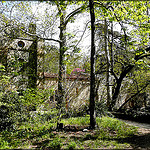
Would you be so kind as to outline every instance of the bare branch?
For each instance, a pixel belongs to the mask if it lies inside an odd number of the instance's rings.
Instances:
[[[82,6],[78,8],[72,12],[67,16],[65,20],[66,20],[64,24],[66,27],[66,25],[73,16],[83,11],[84,9],[85,8],[89,7],[89,5],[85,7],[84,5],[82,5]]]
[[[135,56],[134,60],[135,59],[137,61],[148,56],[150,56],[150,53],[146,54],[144,54]]]
[[[61,40],[57,40],[52,38],[41,38],[41,37],[39,38],[45,40],[54,41],[60,43],[61,43]]]
[[[89,20],[86,24],[85,28],[83,32],[83,34],[82,34],[80,39],[76,45],[76,48],[82,39],[84,35],[88,25],[90,22]]]

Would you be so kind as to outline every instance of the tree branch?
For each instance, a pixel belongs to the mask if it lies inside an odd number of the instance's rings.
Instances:
[[[116,80],[117,82],[118,78],[117,76],[113,70],[112,69],[110,72],[114,77]]]
[[[85,8],[89,7],[89,5],[87,6],[82,5],[82,6],[78,8],[72,12],[67,16],[66,16],[65,20],[66,20],[64,24],[66,27],[66,25],[72,17],[78,13],[82,12],[84,9]]]
[[[43,38],[35,34],[32,34],[24,30],[20,30],[23,32],[28,35],[32,37],[35,37],[39,39],[40,41],[41,39],[44,40],[54,41],[60,43],[61,43],[61,40],[57,40],[52,38]],[[13,39],[19,39],[24,40],[33,41],[33,39],[26,38],[20,37],[15,38]],[[9,35],[8,32],[7,35]],[[10,37],[8,38],[13,38],[11,37]]]
[[[142,88],[141,90],[140,90],[129,98],[128,100],[123,103],[117,111],[119,112],[123,107],[124,106],[131,100],[133,99],[131,98],[133,98],[137,95],[150,84],[150,81],[148,81],[148,83],[143,87]]]
[[[150,56],[150,53],[147,54],[137,55],[136,55],[134,59],[137,61],[145,57]]]
[[[77,46],[80,42],[82,39],[84,35],[88,25],[90,22],[89,20],[86,24],[85,28],[83,32],[83,34],[82,34],[80,39],[76,45],[76,48]]]
[[[61,40],[57,40],[52,38],[39,38],[44,40],[55,41],[56,42],[61,43]]]

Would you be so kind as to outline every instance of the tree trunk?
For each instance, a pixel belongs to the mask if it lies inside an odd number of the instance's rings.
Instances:
[[[94,2],[93,0],[89,0],[90,9],[91,23],[91,72],[90,77],[91,75],[90,86],[90,126],[93,130],[95,127],[96,122],[95,111],[95,57],[94,59],[95,55],[95,21],[94,6]]]
[[[36,88],[37,86],[37,39],[34,39],[33,42],[29,48],[29,65],[28,80],[28,88]],[[29,32],[33,34],[36,34],[36,25],[31,23],[29,27]]]
[[[109,55],[110,53],[110,68],[111,72],[113,72],[114,64],[114,59],[113,46],[113,40],[114,42],[113,38],[114,40],[113,29],[113,21],[111,24],[111,40],[110,51]]]
[[[109,66],[110,68],[109,58],[108,43],[108,31],[107,22],[105,18],[105,23],[104,32],[105,36],[104,34],[105,49],[106,64],[107,65],[106,68],[106,81],[107,95],[107,106],[111,105],[110,104],[110,94],[109,79]]]
[[[113,93],[111,105],[110,104],[109,110],[112,111],[112,109],[113,109],[115,105],[120,92],[121,85],[124,78],[124,76],[125,78],[127,74],[133,69],[134,65],[127,65],[129,66],[125,67],[124,71],[122,72],[119,78],[118,80],[117,78],[116,85],[116,86],[114,90],[114,93]]]
[[[59,67],[58,84],[58,98],[57,103],[58,101],[57,106],[59,108],[61,108],[61,106],[65,97],[63,79],[63,75],[65,75],[65,74],[66,69],[65,71],[64,57],[65,57],[64,54],[66,50],[66,37],[65,32],[66,34],[66,28],[67,24],[72,17],[77,14],[81,12],[82,12],[84,7],[82,6],[73,11],[69,14],[66,17],[66,13],[65,10],[67,6],[66,3],[67,5],[66,1],[60,0],[61,1],[57,1],[56,3],[60,16],[60,36],[59,34],[60,41],[59,62]]]
[[[109,41],[111,41],[109,49],[110,65],[110,73],[113,72],[115,71],[113,71],[114,67],[114,58],[113,45],[114,40],[113,29],[113,20],[111,23],[111,40]],[[110,105],[112,100],[113,90],[114,89],[112,85],[111,87],[110,98],[110,103],[106,106],[108,106],[108,109]],[[113,81],[111,77],[110,81],[111,79],[111,83],[113,86],[113,83],[114,79]]]
[[[36,86],[37,82],[37,40],[34,40],[32,44],[29,49],[29,66],[28,81],[28,88],[36,88],[37,84]]]
[[[63,15],[60,16],[60,33],[59,37],[61,42],[60,41],[59,56],[59,67],[58,82],[58,96],[57,103],[57,107],[59,110],[62,106],[63,101],[64,97],[63,79],[63,74],[65,70],[64,67],[64,57],[66,42],[66,38],[65,34],[66,30],[65,19],[65,10],[63,10],[60,6],[59,13]]]

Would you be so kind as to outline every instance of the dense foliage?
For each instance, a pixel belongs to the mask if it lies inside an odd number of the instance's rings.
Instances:
[[[109,138],[109,131],[114,130],[116,134],[115,138],[126,136],[133,134],[132,129],[127,133],[121,130],[122,123],[113,120],[105,121],[99,120],[100,117],[110,114],[108,111],[124,110],[129,113],[131,108],[134,112],[139,111],[144,108],[149,111],[150,105],[150,59],[150,22],[149,18],[150,10],[150,5],[149,1],[99,1],[95,0],[83,1],[73,1],[56,0],[52,1],[1,1],[0,4],[0,129],[2,136],[0,134],[0,148],[19,148],[17,142],[12,145],[12,139],[6,140],[3,134],[7,133],[8,137],[18,138],[19,136],[28,139],[33,139],[29,142],[36,143],[33,138],[40,136],[37,146],[45,134],[54,137],[53,143],[49,141],[41,144],[44,148],[49,147],[58,148],[62,147],[62,141],[52,133],[52,129],[61,122],[62,118],[76,117],[90,115],[90,125],[94,130],[97,121],[108,125],[100,128],[97,135],[85,135],[87,139],[95,138],[98,139]],[[68,149],[77,147],[74,142],[67,144]],[[21,144],[24,139],[18,139]],[[83,122],[88,122],[85,117]],[[114,123],[109,126],[109,121]],[[77,119],[71,118],[72,122]],[[26,148],[25,143],[21,146]],[[35,123],[35,128],[31,125]],[[102,132],[103,128],[106,133]],[[71,124],[69,118],[68,123]]]

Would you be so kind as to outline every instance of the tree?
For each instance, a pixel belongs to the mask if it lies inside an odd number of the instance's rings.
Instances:
[[[64,62],[65,52],[67,51],[66,42],[66,27],[69,21],[77,14],[81,12],[85,9],[85,5],[83,5],[80,7],[76,9],[70,13],[66,16],[66,8],[69,3],[66,1],[61,0],[61,1],[58,2],[58,1],[55,2],[57,6],[59,15],[60,15],[60,23],[59,30],[60,28],[59,38],[60,42],[59,49],[59,68],[58,85],[58,105],[57,103],[59,110],[61,107],[62,103],[64,99],[64,95],[63,80],[63,74],[65,71],[64,66]]]
[[[98,91],[98,86],[96,87],[96,91],[94,91],[95,77],[95,71],[98,77],[98,75],[104,72],[107,74],[106,78],[102,77],[107,80],[107,101],[111,111],[114,108],[119,95],[121,92],[122,85],[124,85],[124,80],[131,80],[129,73],[132,73],[140,61],[145,59],[149,57],[149,50],[148,46],[149,40],[148,34],[149,24],[148,11],[149,3],[143,2],[111,2],[89,1],[90,5],[91,25],[91,69],[89,69],[89,62],[84,62],[88,69],[87,72],[91,72],[91,90],[90,105],[92,116],[94,113],[94,92]],[[15,2],[3,5],[3,7],[7,6],[7,9],[2,9],[2,15],[0,16],[1,22],[0,26],[2,27],[0,37],[2,40],[1,45],[2,45],[0,54],[2,59],[0,60],[5,66],[6,70],[11,63],[7,64],[8,62],[6,55],[8,49],[5,46],[15,39],[32,41],[31,50],[29,54],[29,62],[23,62],[26,66],[30,66],[28,72],[29,82],[28,86],[31,88],[36,87],[38,67],[39,64],[37,59],[32,60],[38,56],[37,51],[36,51],[38,42],[41,40],[48,45],[55,45],[57,53],[57,61],[59,53],[59,68],[55,66],[55,72],[59,71],[58,92],[59,90],[58,108],[61,108],[64,100],[65,100],[65,87],[63,75],[66,73],[65,67],[67,60],[64,59],[68,57],[67,50],[73,47],[77,50],[79,49],[75,46],[70,47],[70,33],[67,32],[68,23],[73,22],[75,19],[76,15],[87,9],[87,0],[79,5],[73,1],[59,1],[58,0],[51,2],[46,2],[40,3],[48,6],[43,13],[46,15],[44,25],[40,22],[41,18],[39,16],[35,16],[28,8],[30,7],[29,3],[19,2]],[[101,29],[106,29],[102,31],[105,36],[101,34],[99,37],[99,50],[96,49],[95,42],[95,21],[97,26],[99,25]],[[33,33],[29,32],[29,26],[32,22],[37,22],[37,31]],[[15,60],[12,68],[18,69],[22,62],[17,62],[18,56],[15,54],[14,58]],[[51,15],[48,10],[50,10],[51,4],[55,5],[56,11]],[[121,27],[121,31],[115,31],[113,25],[117,23]],[[67,8],[73,5],[75,9],[67,14]],[[114,89],[114,93],[112,93],[112,97],[110,97],[110,85],[113,85]],[[60,33],[58,39],[53,39],[55,31]],[[17,15],[18,9],[24,17],[22,18]],[[15,74],[23,75],[23,70],[19,72],[12,72]],[[49,60],[50,55],[46,54],[45,60]],[[103,23],[101,22],[107,19],[107,25]],[[53,44],[45,41],[53,41],[56,43]],[[25,19],[26,17],[30,18],[26,23]],[[59,29],[53,30],[58,27],[58,20],[59,22]],[[97,83],[100,85],[100,79]],[[113,81],[109,80],[113,77]],[[43,48],[43,55],[45,50]],[[112,22],[111,26],[108,25]],[[42,62],[42,59],[38,60]],[[138,78],[136,82],[139,82]],[[4,12],[8,10],[5,14]],[[71,67],[66,67],[71,69]],[[46,70],[48,71],[48,66]],[[134,73],[134,75],[138,75]]]
[[[116,85],[112,98],[112,102],[110,108],[111,111],[112,109],[115,105],[117,99],[120,91],[121,84],[123,80],[130,71],[131,73],[131,71],[135,66],[135,64],[127,64],[129,65],[125,66],[124,70],[122,71],[119,77],[120,78],[116,78]],[[137,55],[135,56],[134,61],[137,62],[141,59],[146,58],[144,57],[150,56],[149,50],[147,54],[143,54]],[[147,49],[150,49],[148,48],[144,50],[147,51]]]
[[[28,88],[32,89],[33,87],[33,89],[37,87],[37,38],[33,39],[33,42],[29,49],[29,58],[28,63],[29,67],[28,78]],[[28,29],[30,29],[30,33],[35,34],[36,34],[36,24],[30,24],[31,27]]]
[[[110,64],[109,52],[108,47],[108,28],[107,21],[105,18],[104,31],[104,35],[105,49],[104,47],[105,51],[106,63],[106,80],[107,94],[107,106],[111,105],[110,104],[110,90],[109,83],[110,85],[109,78],[109,74],[110,70],[109,72]]]
[[[144,50],[140,50],[140,54],[139,51],[138,53],[139,49],[134,47],[134,42],[136,42],[136,38],[133,43],[129,42],[134,39],[132,38],[127,38],[127,35],[125,27],[124,30],[124,37],[125,46],[124,48],[127,53],[127,51],[129,52],[125,55],[128,55],[128,58],[129,60],[125,59],[128,61],[124,62],[123,66],[122,72],[121,70],[120,74],[118,78],[114,71],[112,73],[114,76],[116,80],[116,84],[112,98],[112,102],[110,110],[114,107],[119,94],[123,79],[127,76],[128,73],[132,71],[133,68],[135,68],[136,64],[139,60],[144,58],[145,57],[149,56],[149,52],[148,49],[150,48],[145,48],[141,48]],[[141,14],[144,18],[144,20],[148,17],[144,15],[145,11],[144,3],[142,2],[138,2],[137,4],[136,2],[135,8],[136,10],[136,7],[143,6],[144,9],[140,10],[143,12]],[[126,8],[124,4],[121,5],[123,5],[122,9],[125,9],[127,11],[131,11],[129,7],[127,6],[130,5],[132,5],[132,3],[127,3]],[[135,56],[132,54],[130,50],[128,51],[126,46],[134,48],[135,52]],[[144,32],[142,34],[140,33],[142,36],[139,38],[141,39],[139,45],[142,45],[142,46],[143,47],[143,43],[142,41],[146,41],[146,38],[143,38],[142,35]],[[123,17],[123,14],[126,15],[127,13],[121,13],[122,16],[118,15],[120,14],[115,14],[116,18],[123,19],[125,19],[121,17]],[[141,21],[139,20],[140,16],[136,17],[135,15],[135,19],[134,17],[136,23],[140,22],[141,25]],[[142,26],[136,30],[136,35],[141,29],[143,32],[144,28]],[[134,24],[132,20],[130,23],[130,19],[128,19],[128,24],[132,23]],[[131,13],[129,18],[133,18],[132,17],[133,13]],[[122,21],[120,24],[124,27]],[[124,58],[127,56],[123,55]],[[129,56],[129,54],[130,54],[132,55]],[[132,33],[131,36],[133,36]],[[135,61],[130,61],[133,60]],[[133,6],[129,6],[131,7]],[[137,11],[136,13],[138,13]]]
[[[120,25],[121,29],[121,30],[116,39],[115,33],[116,32],[112,29],[108,31],[112,38],[111,40],[110,53],[110,61],[111,65],[110,72],[116,82],[114,82],[114,92],[112,96],[112,101],[109,108],[111,111],[114,107],[118,98],[123,83],[122,81],[126,78],[128,78],[128,73],[132,71],[132,69],[136,66],[135,63],[138,63],[139,60],[149,56],[149,52],[147,50],[146,55],[137,59],[136,55],[139,55],[139,50],[141,46],[143,50],[140,50],[140,53],[146,49],[148,41],[146,30],[149,25],[148,26],[147,21],[148,19],[146,14],[145,16],[147,9],[147,7],[145,7],[146,2],[137,2],[136,4],[132,2],[95,2],[96,10],[95,9],[97,18],[101,21],[102,17],[106,18],[107,16],[108,21],[113,22],[111,21],[116,22]],[[128,32],[128,27],[130,26],[134,27],[133,28],[132,32]],[[103,67],[105,65],[101,65],[105,70],[106,68]],[[141,20],[141,15],[143,18],[143,20]],[[138,37],[137,39],[137,35],[139,35]],[[98,72],[102,72],[101,70]],[[133,8],[135,9],[130,9]],[[134,15],[137,14],[139,15]]]
[[[90,69],[91,67],[90,78],[90,108],[89,106],[90,112],[90,125],[92,129],[94,129],[96,124],[95,111],[95,19],[94,6],[94,2],[93,0],[89,0],[90,13],[91,19],[91,65]]]
[[[58,67],[59,65],[59,51],[58,47],[54,46],[55,45],[49,46],[50,45],[46,46],[45,47],[46,54],[44,54],[44,72],[54,73],[57,74],[59,69]]]

